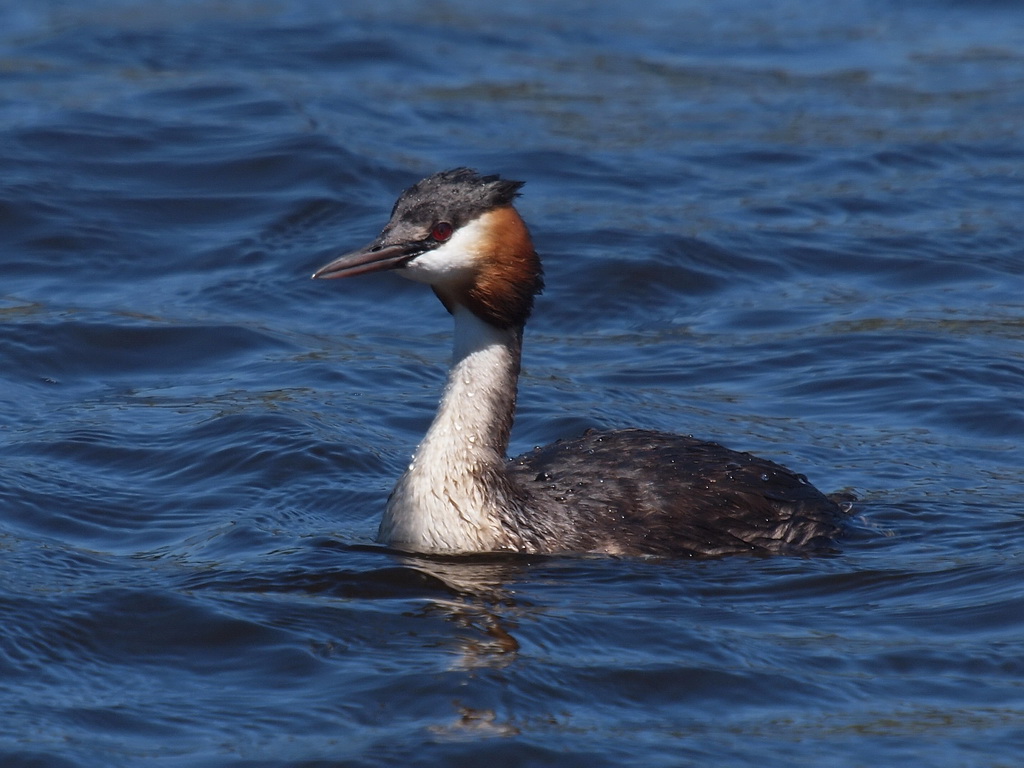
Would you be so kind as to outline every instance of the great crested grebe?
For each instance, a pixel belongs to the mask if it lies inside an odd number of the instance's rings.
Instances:
[[[591,431],[576,439],[560,441],[509,461],[506,455],[515,409],[523,330],[543,281],[541,266],[526,225],[512,204],[523,183],[458,167],[425,178],[401,193],[383,230],[368,246],[337,258],[315,272],[314,278],[343,278],[389,269],[431,288],[454,319],[454,353],[445,391],[433,422],[388,500],[377,539],[392,548],[419,553],[453,554],[504,551],[528,553],[600,553],[618,555],[721,555],[737,553],[792,553],[825,550],[841,529],[844,511],[801,476],[773,462],[686,436],[638,429]]]

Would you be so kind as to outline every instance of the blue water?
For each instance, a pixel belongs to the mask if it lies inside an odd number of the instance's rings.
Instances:
[[[418,1],[0,2],[0,763],[6,767],[161,766],[1016,766],[1024,752],[1024,9],[1016,2],[614,2],[424,3]],[[696,434],[791,465],[823,489],[858,495],[851,529],[834,557],[681,561],[585,558],[433,559],[394,556],[372,543],[385,497],[432,416],[449,353],[451,321],[429,291],[389,274],[327,284],[307,279],[315,267],[376,234],[398,191],[422,175],[457,164],[527,180],[520,206],[545,261],[548,285],[528,330],[514,452],[595,426],[640,426]]]

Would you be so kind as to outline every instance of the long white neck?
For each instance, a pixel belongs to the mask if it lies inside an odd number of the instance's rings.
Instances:
[[[505,469],[507,448],[514,414],[521,353],[521,329],[499,329],[483,321],[467,309],[458,304],[453,309],[455,328],[453,360],[444,393],[435,417],[410,464],[391,493],[377,539],[396,548],[422,552],[479,552],[516,547],[501,523],[502,512],[513,502]]]

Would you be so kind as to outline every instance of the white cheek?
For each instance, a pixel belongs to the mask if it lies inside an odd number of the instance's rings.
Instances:
[[[398,272],[403,276],[417,282],[433,285],[442,285],[461,282],[478,271],[481,254],[479,247],[482,241],[483,228],[478,221],[474,221],[457,230],[447,242],[431,251],[416,258]]]

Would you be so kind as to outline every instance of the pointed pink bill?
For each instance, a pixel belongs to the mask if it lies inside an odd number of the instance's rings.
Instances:
[[[313,279],[328,279],[352,277],[373,272],[394,269],[402,266],[417,254],[416,243],[405,243],[381,247],[371,243],[364,247],[343,255],[316,270],[312,276]]]

